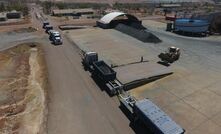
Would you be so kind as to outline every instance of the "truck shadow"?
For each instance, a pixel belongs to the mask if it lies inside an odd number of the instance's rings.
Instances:
[[[108,91],[108,87],[102,82],[104,81],[102,81],[98,78],[93,75],[91,75],[91,77],[99,88],[102,92],[104,91],[111,97],[113,97],[113,95],[111,95]]]
[[[162,61],[158,61],[157,63],[164,66],[169,67],[170,65],[170,64]]]
[[[124,114],[130,121],[129,127],[130,126],[132,128],[135,133],[136,134],[153,134],[150,130],[149,131],[147,127],[146,129],[146,126],[138,120],[139,121],[134,122],[134,118],[133,117],[126,108],[125,108],[121,106],[119,106],[120,109]]]

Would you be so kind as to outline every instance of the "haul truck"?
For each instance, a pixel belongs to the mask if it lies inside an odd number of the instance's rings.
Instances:
[[[107,92],[112,96],[117,94],[118,92],[118,91],[122,90],[123,86],[120,81],[116,78],[116,72],[108,65],[103,61],[102,60],[98,60],[98,54],[95,52],[85,52],[82,61],[82,63],[87,71],[88,70],[89,70],[94,78],[98,78],[102,83],[103,84],[105,84],[107,88]]]
[[[132,118],[133,122],[135,123],[138,121],[142,122],[153,134],[184,134],[185,132],[186,131],[177,124],[167,115],[157,106],[152,102],[149,99],[137,100],[132,96],[128,95],[129,94],[125,95],[120,94],[119,97],[121,105],[121,107],[127,110]]]

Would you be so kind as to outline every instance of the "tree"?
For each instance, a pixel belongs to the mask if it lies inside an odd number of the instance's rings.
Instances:
[[[6,8],[4,3],[1,3],[0,6],[0,12],[2,12],[6,10]]]

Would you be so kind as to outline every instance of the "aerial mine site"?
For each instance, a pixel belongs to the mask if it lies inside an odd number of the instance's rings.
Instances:
[[[221,134],[221,0],[215,0],[83,0],[0,0],[0,112],[0,134]]]

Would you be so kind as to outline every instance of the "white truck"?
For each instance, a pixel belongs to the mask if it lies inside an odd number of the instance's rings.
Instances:
[[[54,45],[61,45],[63,43],[62,40],[61,36],[59,32],[54,30],[50,30],[49,33],[49,38],[52,42]]]

